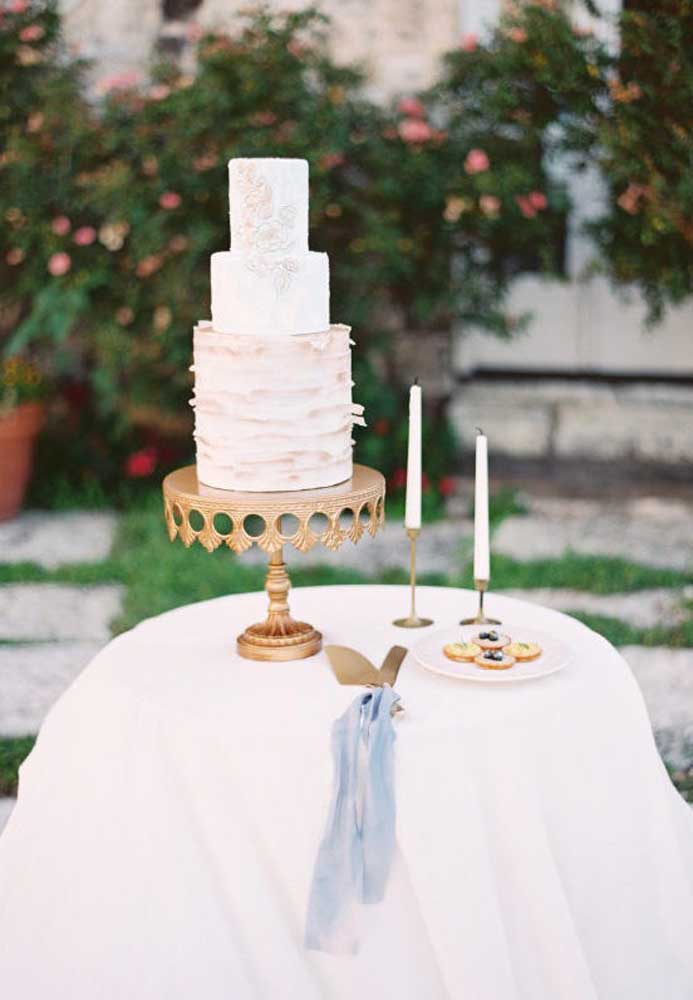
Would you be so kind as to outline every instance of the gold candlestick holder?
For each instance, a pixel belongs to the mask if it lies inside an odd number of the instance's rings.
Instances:
[[[425,627],[433,624],[433,620],[419,617],[416,611],[416,541],[421,529],[417,529],[407,528],[407,532],[410,542],[410,577],[411,599],[411,607],[409,616],[394,620],[393,625],[405,628],[416,628]]]
[[[489,580],[481,580],[475,579],[474,585],[479,595],[479,600],[477,616],[461,620],[460,624],[465,625],[496,625],[501,624],[501,621],[496,619],[487,617],[484,613],[484,596],[489,584]]]
[[[347,539],[356,544],[366,532],[373,537],[384,522],[385,481],[382,474],[365,466],[354,465],[352,478],[344,483],[321,489],[275,493],[257,493],[221,490],[198,483],[195,465],[191,465],[169,474],[163,481],[164,513],[170,540],[179,537],[187,548],[198,540],[209,553],[223,545],[240,555],[255,543],[269,555],[269,564],[265,587],[269,600],[265,621],[250,625],[237,638],[237,652],[246,659],[284,661],[306,658],[320,651],[323,637],[313,625],[294,620],[289,609],[290,580],[283,558],[283,545],[290,545],[302,553],[321,543],[334,552]],[[316,528],[315,515],[320,515],[325,526],[321,531]],[[292,517],[296,527],[289,532],[287,525]],[[351,523],[344,523],[349,514]]]

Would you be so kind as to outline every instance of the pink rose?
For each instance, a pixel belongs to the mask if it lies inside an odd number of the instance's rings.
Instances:
[[[133,478],[142,478],[151,475],[156,469],[158,458],[158,453],[156,448],[150,446],[142,449],[130,455],[127,459],[125,465],[125,472],[128,477]]]
[[[14,1],[9,3],[7,8],[9,12],[17,14],[23,13],[27,10],[28,6],[28,0],[12,0]]]
[[[163,258],[159,255],[151,255],[139,261],[136,266],[136,273],[138,277],[147,278],[156,272],[163,265]]]
[[[340,153],[330,153],[323,156],[320,161],[320,165],[324,168],[329,170],[341,165],[344,161],[344,155]]]
[[[167,191],[162,194],[159,199],[159,203],[162,208],[166,210],[173,210],[179,207],[182,201],[181,197],[177,192],[171,191]]]
[[[307,47],[296,38],[292,38],[287,44],[286,48],[288,52],[296,58],[300,60],[307,51]]]
[[[40,40],[44,36],[45,32],[44,28],[38,24],[32,24],[22,29],[19,33],[19,37],[22,42],[32,42]]]
[[[54,234],[61,236],[67,235],[71,228],[71,223],[69,217],[62,215],[54,218],[51,223],[51,228]]]
[[[7,263],[12,266],[16,266],[22,263],[25,258],[25,251],[21,248],[11,248],[7,253],[5,258]]]
[[[77,229],[73,235],[73,239],[76,244],[80,246],[87,246],[92,244],[96,238],[96,230],[90,226],[84,226]]]
[[[56,276],[63,276],[71,269],[71,259],[68,253],[62,252],[54,253],[49,259],[48,264],[48,269],[51,275]]]
[[[531,191],[528,196],[529,201],[533,208],[539,211],[546,209],[548,204],[547,199],[544,193],[539,191]]]
[[[148,91],[149,98],[154,101],[160,101],[165,99],[170,95],[171,91],[170,87],[166,84],[160,83],[151,86]]]
[[[464,168],[467,173],[471,175],[489,170],[490,162],[488,156],[482,149],[471,149],[464,162]]]
[[[617,204],[625,211],[632,215],[637,214],[639,207],[639,200],[646,192],[646,188],[642,185],[630,182],[625,192],[622,193],[617,200]]]
[[[397,110],[403,115],[415,118],[424,118],[426,115],[426,111],[422,103],[416,98],[409,97],[401,99],[398,103]]]
[[[428,141],[432,136],[432,129],[426,122],[416,118],[406,118],[399,123],[398,132],[402,140],[408,143],[422,143]]]
[[[460,43],[460,46],[463,51],[470,53],[476,51],[479,42],[477,34],[471,33],[467,33],[462,35]]]
[[[515,200],[522,214],[526,218],[533,218],[536,214],[536,210],[527,196],[516,196]]]
[[[511,40],[517,43],[524,43],[527,39],[527,32],[523,28],[515,27],[508,30],[507,37]]]
[[[501,202],[499,198],[493,195],[482,195],[479,200],[479,206],[483,214],[489,217],[495,216],[500,212]]]
[[[139,72],[134,71],[125,71],[105,77],[98,81],[97,88],[101,93],[106,93],[113,91],[133,88],[137,85],[141,78]]]
[[[202,37],[203,31],[198,22],[190,22],[185,29],[185,36],[187,41],[192,44],[196,44]]]

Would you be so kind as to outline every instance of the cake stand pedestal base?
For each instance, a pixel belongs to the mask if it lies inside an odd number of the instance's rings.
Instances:
[[[269,606],[267,618],[263,622],[251,625],[237,638],[238,653],[247,659],[280,661],[306,658],[320,651],[323,637],[312,625],[294,620],[289,611],[288,597],[290,582],[281,548],[271,553],[265,587],[269,597]]]
[[[366,532],[373,537],[384,522],[385,479],[379,472],[355,463],[351,479],[334,486],[301,491],[258,493],[222,490],[199,483],[195,466],[188,466],[170,473],[163,481],[164,514],[170,540],[180,538],[187,548],[198,542],[210,553],[223,546],[240,555],[256,544],[269,556],[269,564],[265,587],[270,601],[266,620],[248,626],[236,639],[238,653],[248,660],[287,661],[303,659],[321,651],[322,635],[310,624],[294,620],[290,613],[288,599],[290,580],[283,558],[283,547],[288,544],[300,552],[307,552],[318,543],[335,552],[347,539],[356,545]]]

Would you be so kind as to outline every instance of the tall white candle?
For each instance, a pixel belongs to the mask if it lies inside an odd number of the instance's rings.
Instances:
[[[490,581],[489,514],[488,497],[488,472],[487,439],[480,431],[476,438],[475,487],[474,520],[474,580]]]
[[[422,469],[421,446],[421,410],[422,399],[421,388],[417,383],[410,387],[409,404],[408,451],[405,516],[405,528],[410,529],[419,529],[421,525],[421,489]]]

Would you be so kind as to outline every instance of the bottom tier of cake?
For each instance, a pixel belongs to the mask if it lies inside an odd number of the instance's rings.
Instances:
[[[320,333],[268,338],[214,332],[210,323],[200,323],[194,331],[194,407],[198,478],[201,483],[221,489],[258,492],[292,491],[332,486],[352,477],[352,425],[363,422],[362,407],[352,403],[351,354],[350,327],[335,325]]]

